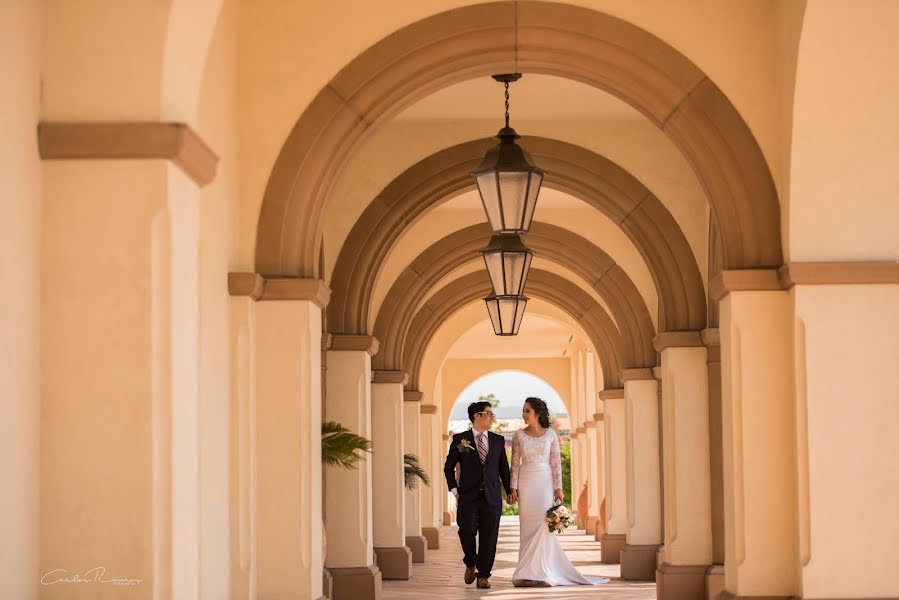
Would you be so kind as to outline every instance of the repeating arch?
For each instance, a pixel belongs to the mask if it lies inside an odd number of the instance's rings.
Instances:
[[[534,222],[525,242],[540,256],[570,268],[597,291],[609,307],[616,327],[622,337],[623,368],[649,367],[655,365],[656,355],[652,342],[655,332],[646,306],[636,287],[627,275],[607,254],[584,238],[556,226]],[[491,234],[487,224],[478,224],[466,228],[442,238],[419,255],[401,274],[386,296],[375,323],[373,334],[380,342],[380,350],[371,361],[374,369],[390,369],[401,362],[403,347],[411,317],[429,291],[445,276],[457,268],[472,261],[481,261],[477,251],[485,246]],[[530,279],[525,293],[531,292]]]
[[[605,310],[588,294],[575,284],[558,275],[538,269],[532,269],[528,279],[527,296],[535,298],[540,298],[558,307],[580,323],[599,355],[605,381],[619,388],[619,372],[623,367],[623,343],[620,333]],[[475,272],[461,277],[446,285],[425,302],[409,321],[405,338],[402,345],[401,362],[397,364],[388,364],[384,367],[391,370],[402,370],[410,374],[410,380],[407,389],[418,390],[420,372],[425,350],[441,324],[462,307],[487,295],[491,288],[487,275],[482,272]]]
[[[601,211],[616,223],[636,246],[651,273],[659,298],[659,330],[701,330],[706,324],[706,301],[700,271],[685,236],[666,207],[632,175],[605,158],[578,146],[542,137],[525,137],[522,141],[537,162],[548,171],[544,185],[573,195]],[[378,275],[390,249],[418,217],[450,198],[475,187],[469,174],[478,164],[487,148],[496,142],[492,139],[481,139],[453,146],[424,159],[394,179],[369,205],[357,221],[343,245],[331,280],[332,298],[328,308],[329,322],[334,333],[367,333],[372,292]]]
[[[666,132],[681,149],[703,185],[722,236],[725,266],[730,269],[779,266],[782,262],[779,201],[767,163],[748,126],[726,96],[697,66],[662,40],[626,21],[584,8],[549,2],[522,1],[481,4],[448,11],[409,25],[369,48],[340,71],[311,102],[289,135],[275,163],[265,191],[257,230],[256,271],[268,275],[318,277],[318,252],[329,195],[349,157],[374,127],[420,98],[454,83],[499,72],[533,72],[573,79],[604,90],[631,104]]]

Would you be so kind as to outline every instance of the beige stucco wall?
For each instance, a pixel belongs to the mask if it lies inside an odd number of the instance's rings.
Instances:
[[[447,359],[442,367],[443,393],[443,415],[448,419],[459,396],[468,386],[484,376],[501,371],[519,371],[531,374],[543,380],[555,390],[566,404],[570,406],[571,396],[569,385],[569,358],[516,358],[514,359]],[[512,400],[523,403],[524,398]]]
[[[3,17],[0,21],[0,67],[4,91],[0,96],[0,128],[3,138],[0,148],[0,278],[3,282],[3,308],[0,312],[0,345],[4,350],[0,368],[0,410],[4,423],[0,441],[0,476],[5,491],[0,498],[0,529],[3,533],[0,554],[3,575],[0,579],[0,596],[27,600],[36,597],[38,574],[37,517],[38,483],[37,473],[40,396],[40,260],[42,193],[42,171],[37,149],[35,130],[39,117],[41,28],[43,16],[41,4],[25,0],[3,2]]]

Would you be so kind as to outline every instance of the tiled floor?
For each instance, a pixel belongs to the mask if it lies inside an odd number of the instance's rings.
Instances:
[[[461,562],[461,551],[455,528],[441,527],[440,550],[428,550],[425,564],[414,564],[410,581],[384,581],[383,586],[383,600],[448,600],[486,597],[502,600],[535,599],[545,600],[614,599],[656,600],[655,582],[630,583],[619,579],[619,565],[603,565],[599,563],[599,543],[575,529],[561,536],[562,543],[568,555],[581,572],[588,576],[594,575],[612,578],[610,583],[592,586],[579,586],[548,588],[513,588],[511,578],[517,560],[518,540],[518,524],[515,518],[504,517],[500,531],[496,562],[491,579],[492,589],[479,591],[474,585],[465,585],[462,578],[464,567]]]

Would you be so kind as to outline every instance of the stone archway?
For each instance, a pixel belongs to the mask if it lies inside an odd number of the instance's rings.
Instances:
[[[522,140],[534,158],[549,171],[544,185],[578,197],[616,222],[640,252],[652,276],[659,298],[659,331],[702,329],[706,321],[705,293],[699,269],[686,238],[667,208],[644,186],[630,174],[610,161],[584,148],[547,138],[526,137]],[[389,250],[416,219],[440,203],[475,186],[469,173],[481,160],[485,150],[495,142],[488,139],[469,142],[446,149],[421,161],[396,178],[372,201],[357,221],[343,245],[331,282],[333,293],[328,309],[330,331],[337,333],[367,334],[373,288]]]
[[[646,306],[636,287],[626,274],[607,254],[584,238],[555,226],[535,222],[525,242],[541,257],[571,268],[599,293],[608,305],[615,324],[621,333],[626,368],[648,367],[655,365],[656,355],[652,342],[655,332]],[[411,317],[429,291],[445,276],[457,268],[472,261],[481,260],[478,251],[489,241],[490,231],[486,223],[465,228],[438,241],[419,255],[400,275],[387,294],[374,326],[373,334],[381,343],[379,353],[372,358],[373,369],[389,369],[401,363],[403,347]]]
[[[256,271],[265,275],[321,277],[318,267],[319,242],[331,190],[348,158],[373,128],[424,96],[454,83],[499,72],[532,72],[574,79],[607,91],[634,106],[669,135],[689,160],[706,192],[723,241],[724,263],[727,269],[774,267],[782,263],[779,201],[767,163],[747,124],[721,90],[695,65],[667,43],[626,21],[584,8],[546,2],[525,1],[482,4],[447,11],[405,27],[366,50],[337,74],[313,100],[289,135],[275,163],[266,188],[257,229]]]
[[[575,284],[558,275],[537,269],[532,269],[528,279],[528,295],[551,303],[578,320],[597,352],[607,387],[621,387],[619,375],[623,364],[623,341],[612,320],[602,307],[594,301],[592,297]],[[438,291],[422,305],[416,313],[408,319],[408,325],[401,328],[410,332],[403,341],[401,354],[392,351],[391,356],[400,356],[399,364],[388,363],[383,366],[388,370],[400,370],[410,374],[407,389],[418,390],[419,378],[425,351],[430,341],[443,322],[464,306],[488,294],[491,288],[485,273],[476,272],[458,278]]]

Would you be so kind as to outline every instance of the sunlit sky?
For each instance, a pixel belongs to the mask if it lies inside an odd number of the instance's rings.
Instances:
[[[496,411],[500,417],[510,418],[519,416],[524,399],[530,396],[535,396],[544,400],[547,404],[551,414],[567,414],[563,401],[555,390],[543,380],[530,374],[519,371],[502,371],[487,375],[475,381],[461,393],[453,408],[450,419],[467,419],[467,406],[472,402],[477,401],[478,397],[492,393],[500,400],[500,405]]]

